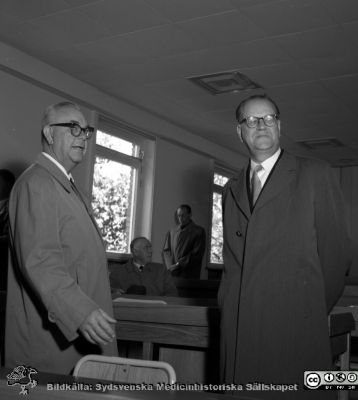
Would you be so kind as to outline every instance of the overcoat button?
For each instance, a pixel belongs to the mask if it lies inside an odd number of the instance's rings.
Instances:
[[[236,231],[236,235],[239,237],[243,236],[242,235],[241,231]]]

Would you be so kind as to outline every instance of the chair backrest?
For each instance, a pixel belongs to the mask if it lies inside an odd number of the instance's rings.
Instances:
[[[131,383],[145,383],[150,384],[163,383],[172,384],[176,382],[176,375],[172,366],[165,362],[117,357],[112,357],[96,355],[87,355],[80,359],[76,365],[73,374],[74,376],[107,380],[112,382]]]

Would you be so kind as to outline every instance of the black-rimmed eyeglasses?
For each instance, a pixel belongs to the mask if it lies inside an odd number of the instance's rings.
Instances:
[[[256,128],[261,120],[262,120],[267,127],[270,127],[274,125],[279,118],[279,114],[268,114],[263,117],[249,116],[248,116],[240,121],[239,120],[239,124],[242,124],[244,121],[248,127],[251,128]]]
[[[69,123],[57,123],[49,124],[49,126],[55,126],[66,127],[70,128],[70,131],[73,137],[78,137],[82,134],[84,134],[86,140],[90,139],[94,131],[94,128],[89,126],[83,128],[77,123],[71,122]]]

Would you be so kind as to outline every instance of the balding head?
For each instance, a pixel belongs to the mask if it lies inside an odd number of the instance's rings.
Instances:
[[[136,237],[138,238],[133,239],[130,245],[131,252],[133,256],[133,260],[137,263],[142,265],[146,265],[147,263],[151,262],[152,258],[152,246],[150,241],[145,237]]]

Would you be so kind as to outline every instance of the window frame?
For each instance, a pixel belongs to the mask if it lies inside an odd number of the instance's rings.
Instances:
[[[210,270],[223,271],[224,263],[215,263],[211,262],[211,249],[212,237],[213,207],[214,203],[213,202],[213,197],[214,193],[218,193],[222,197],[224,187],[214,183],[215,174],[218,174],[228,178],[229,179],[237,175],[237,170],[231,168],[217,164],[215,164],[214,167],[212,177],[211,203],[210,215],[209,238],[208,258],[207,269]]]
[[[133,197],[133,206],[131,214],[131,223],[128,247],[128,252],[122,253],[106,250],[108,260],[125,261],[130,255],[129,245],[132,239],[136,236],[136,232],[139,224],[137,219],[138,215],[139,203],[144,201],[144,196],[141,189],[141,185],[143,169],[144,150],[146,138],[137,134],[134,128],[124,126],[119,122],[98,114],[94,138],[93,153],[93,159],[91,171],[90,192],[90,198],[92,203],[94,170],[96,161],[96,157],[100,157],[129,166],[136,169],[136,178]],[[138,147],[138,157],[128,155],[117,150],[105,147],[96,143],[98,130],[107,134],[130,142]]]

